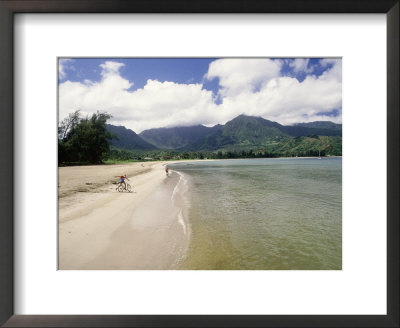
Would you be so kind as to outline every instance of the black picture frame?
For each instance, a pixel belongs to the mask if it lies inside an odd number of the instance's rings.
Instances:
[[[196,1],[174,0],[35,0],[0,0],[0,108],[1,112],[0,127],[0,231],[0,324],[6,327],[142,327],[159,326],[192,327],[204,326],[261,327],[399,327],[399,148],[399,0],[210,0]],[[153,315],[149,316],[135,315],[14,315],[13,228],[13,212],[14,200],[13,191],[14,171],[13,167],[14,143],[13,84],[13,18],[15,13],[385,13],[387,17],[387,315],[295,315],[291,316],[273,315],[242,316],[206,315]]]

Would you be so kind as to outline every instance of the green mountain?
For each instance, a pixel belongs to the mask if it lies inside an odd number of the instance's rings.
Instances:
[[[233,137],[239,144],[244,143],[244,144],[253,143],[261,143],[271,141],[278,141],[289,136],[281,130],[281,125],[275,122],[270,121],[260,117],[256,117],[241,115],[226,123],[222,128],[224,134]]]
[[[281,125],[275,122],[269,121],[262,118],[243,115],[241,115],[223,125],[221,125],[203,139],[186,147],[185,150],[189,150],[193,151],[200,150],[208,150],[229,149],[233,148],[238,149],[246,149],[252,147],[257,147],[280,142],[289,138],[290,136],[279,129]]]
[[[116,126],[108,124],[106,126],[108,131],[116,135],[118,139],[114,139],[110,141],[110,145],[120,149],[135,150],[150,150],[157,149],[157,147],[147,142],[141,138],[136,133],[131,130],[126,128],[123,126]]]
[[[186,147],[194,143],[210,134],[213,128],[208,128],[202,125],[195,125],[197,126],[183,127],[163,128],[159,128],[146,130],[140,133],[139,136],[146,141],[161,149],[178,149]]]

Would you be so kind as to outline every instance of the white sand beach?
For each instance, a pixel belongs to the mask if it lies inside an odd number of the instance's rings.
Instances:
[[[164,203],[157,198],[157,191],[168,179],[165,174],[164,167],[165,162],[147,162],[116,165],[107,165],[64,167],[59,167],[59,270],[70,269],[173,269],[176,262],[176,255],[182,253],[187,244],[188,237],[183,233],[183,228],[174,215],[158,215],[166,212]],[[116,184],[122,174],[126,174],[133,189],[132,193],[116,191]]]

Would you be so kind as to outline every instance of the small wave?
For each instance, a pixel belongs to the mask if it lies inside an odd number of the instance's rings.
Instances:
[[[179,180],[175,187],[171,196],[171,200],[174,201],[179,193],[183,194],[184,193],[187,191],[187,180],[185,176],[181,173],[177,171],[173,171],[179,175]]]
[[[186,234],[186,224],[185,224],[182,212],[182,210],[180,210],[178,216],[178,222],[182,225],[185,236]]]

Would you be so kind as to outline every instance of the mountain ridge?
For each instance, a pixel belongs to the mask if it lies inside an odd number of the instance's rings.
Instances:
[[[117,139],[113,139],[109,141],[110,145],[119,148],[130,150],[150,150],[157,149],[157,147],[147,142],[140,137],[133,131],[123,126],[118,126],[107,124],[106,125],[107,130],[117,136]]]
[[[307,147],[312,148],[321,143],[321,136],[325,136],[324,143],[332,142],[337,150],[339,139],[341,144],[342,125],[327,121],[318,121],[306,123],[297,123],[293,125],[284,125],[259,117],[242,114],[223,124],[218,124],[212,127],[207,127],[203,125],[196,125],[184,127],[157,128],[145,130],[138,134],[124,127],[117,127],[109,125],[114,132],[122,133],[123,140],[112,142],[114,147],[133,150],[155,149],[169,151],[188,152],[230,150],[269,149],[288,149],[292,147],[306,152]],[[130,137],[135,139],[131,142],[127,142]],[[330,149],[328,144],[325,148]]]

